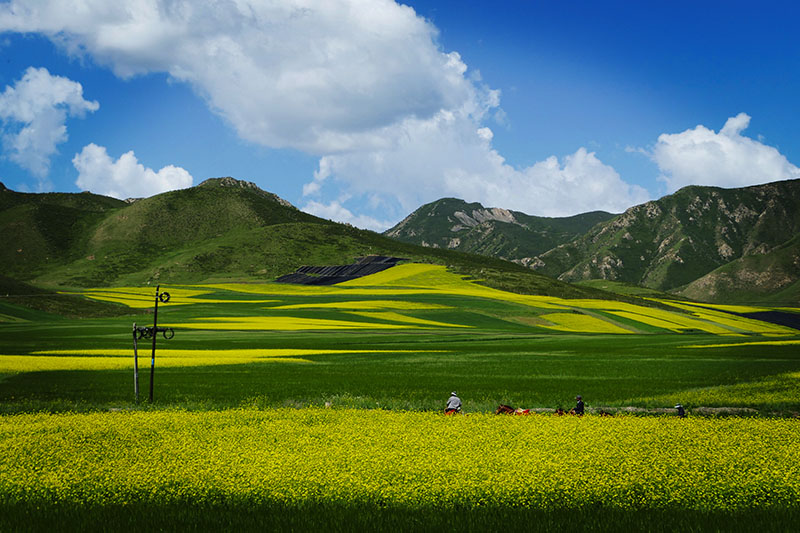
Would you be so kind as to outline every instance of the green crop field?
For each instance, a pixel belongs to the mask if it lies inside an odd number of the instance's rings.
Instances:
[[[768,311],[796,314],[798,310],[716,306],[653,298],[629,302],[515,294],[471,283],[439,266],[409,264],[328,288],[252,283],[162,287],[172,298],[157,309],[159,326],[174,328],[175,338],[157,337],[153,404],[148,401],[152,340],[138,340],[141,400],[134,399],[132,325],[152,326],[155,287],[78,289],[69,297],[116,307],[112,317],[71,319],[0,302],[0,530],[88,529],[273,529],[372,530],[598,529],[701,530],[739,529],[788,530],[800,516],[800,356],[798,330],[755,319]],[[554,409],[572,407],[577,393],[585,398],[588,414],[584,418],[551,416]],[[440,412],[452,389],[463,399],[465,416],[445,417]],[[532,410],[528,417],[492,415],[499,403]],[[686,405],[690,417],[678,420],[674,404]]]

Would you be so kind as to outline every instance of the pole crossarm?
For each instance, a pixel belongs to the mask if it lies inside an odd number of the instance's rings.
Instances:
[[[151,338],[154,333],[153,327],[145,326],[137,326],[136,331],[139,339],[146,338]],[[155,327],[155,333],[162,333],[164,339],[170,339],[174,337],[174,329],[169,327]]]

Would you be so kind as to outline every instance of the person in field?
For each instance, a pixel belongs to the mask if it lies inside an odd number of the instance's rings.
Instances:
[[[686,418],[686,413],[684,408],[681,404],[677,404],[676,406],[675,404],[675,409],[677,409],[677,413],[680,419],[681,418]]]
[[[572,412],[570,413],[575,415],[582,416],[584,413],[584,403],[581,395],[577,395],[575,399],[577,400],[576,406],[569,412]]]
[[[445,410],[445,414],[449,415],[453,415],[458,413],[461,411],[462,403],[456,392],[454,390],[451,394],[446,404]]]

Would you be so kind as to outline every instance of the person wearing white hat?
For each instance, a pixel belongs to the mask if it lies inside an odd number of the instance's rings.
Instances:
[[[452,415],[460,412],[461,410],[462,403],[460,399],[454,390],[447,401],[445,409],[445,414]]]

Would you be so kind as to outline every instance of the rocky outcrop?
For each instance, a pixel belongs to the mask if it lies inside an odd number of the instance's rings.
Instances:
[[[457,211],[452,214],[464,225],[462,226],[454,226],[459,230],[465,227],[474,227],[479,225],[484,222],[492,220],[514,224],[522,226],[515,218],[513,212],[504,209],[496,208],[488,209],[475,209],[471,212],[471,216],[463,211]]]
[[[210,178],[200,183],[197,187],[209,187],[216,186],[228,188],[237,188],[250,190],[262,196],[273,200],[285,207],[296,208],[291,203],[275,194],[263,190],[254,183],[249,181],[236,179],[231,177],[223,177],[219,178]]]

